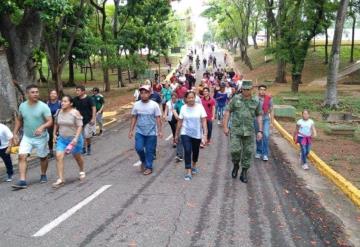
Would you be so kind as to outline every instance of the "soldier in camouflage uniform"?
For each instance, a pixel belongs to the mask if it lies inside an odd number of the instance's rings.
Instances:
[[[258,100],[252,96],[252,81],[243,81],[242,90],[242,95],[235,95],[227,107],[224,118],[224,132],[226,136],[230,133],[231,156],[234,167],[232,173],[232,177],[236,179],[239,168],[239,163],[241,162],[242,169],[240,179],[243,183],[247,183],[248,179],[247,176],[247,172],[250,167],[255,148],[254,143],[254,137],[255,131],[254,122],[255,116],[259,125],[259,130],[256,134],[257,141],[262,139],[262,109]],[[228,123],[231,114],[232,124],[231,129],[229,132]]]

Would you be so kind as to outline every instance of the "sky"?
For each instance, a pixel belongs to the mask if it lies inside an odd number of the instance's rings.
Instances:
[[[205,10],[206,6],[205,7],[206,0],[182,0],[178,1],[174,1],[171,3],[174,10],[179,13],[185,12],[188,8],[192,8],[192,14],[191,19],[193,24],[194,23],[195,24],[194,41],[195,42],[197,41],[202,42],[202,39],[203,35],[208,29],[207,19],[202,17],[201,18],[201,13]],[[109,0],[107,4],[113,4],[113,0]]]
[[[195,24],[194,41],[202,41],[203,34],[208,30],[207,19],[202,17],[201,18],[201,14],[205,9],[205,0],[179,0],[181,1],[176,1],[172,2],[172,6],[175,11],[180,13],[185,11],[186,9],[191,8],[192,10],[192,14],[191,18],[193,23]]]

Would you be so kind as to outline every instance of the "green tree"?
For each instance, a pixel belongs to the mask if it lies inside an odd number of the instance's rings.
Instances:
[[[29,0],[25,1],[7,0],[0,0],[0,32],[7,44],[7,50],[6,48],[7,57],[13,79],[16,81],[22,90],[28,85],[35,82],[36,76],[36,65],[33,58],[34,50],[40,48],[44,24],[47,19],[57,15],[62,10],[64,6],[68,5],[68,0],[55,0],[51,1],[45,0]]]

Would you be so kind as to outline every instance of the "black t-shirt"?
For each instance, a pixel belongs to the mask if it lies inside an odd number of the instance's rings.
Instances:
[[[92,107],[95,107],[95,104],[92,98],[93,97],[86,96],[85,98],[81,99],[79,97],[75,97],[74,100],[74,106],[80,113],[83,117],[83,124],[84,126],[91,121],[92,117]]]

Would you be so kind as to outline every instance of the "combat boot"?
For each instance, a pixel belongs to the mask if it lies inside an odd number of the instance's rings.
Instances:
[[[234,164],[232,172],[232,178],[237,178],[239,167],[239,165]]]
[[[247,174],[248,170],[247,168],[242,168],[242,170],[240,176],[240,181],[244,183],[247,183],[248,182],[248,178]]]

